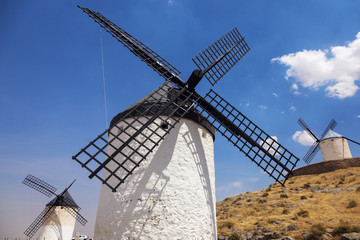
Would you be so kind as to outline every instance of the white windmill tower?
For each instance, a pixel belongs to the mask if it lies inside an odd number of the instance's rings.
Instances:
[[[337,124],[335,120],[332,119],[329,124],[322,133],[321,138],[318,138],[315,134],[304,121],[303,119],[299,118],[298,122],[303,128],[314,140],[314,142],[304,157],[303,160],[308,164],[310,163],[320,148],[321,150],[322,156],[324,163],[325,161],[340,160],[352,158],[352,155],[348,144],[348,140],[358,144],[360,144],[333,131],[333,130]]]
[[[103,184],[100,197],[94,237],[98,240],[125,239],[216,239],[215,190],[213,144],[215,129],[243,153],[277,181],[283,184],[291,173],[299,159],[282,146],[211,89],[203,99],[194,89],[204,75],[213,85],[250,50],[240,33],[235,28],[193,59],[199,69],[194,70],[186,83],[180,79],[178,70],[145,45],[99,13],[79,7],[120,42],[166,80],[164,84],[148,95],[116,116],[112,121],[109,128],[92,141],[77,154],[73,158],[91,173],[90,178],[97,177]]]
[[[32,238],[39,229],[39,233],[36,239],[43,240],[48,240],[71,239],[74,229],[76,220],[83,225],[88,221],[78,213],[80,209],[73,199],[68,190],[75,181],[75,179],[59,196],[55,192],[56,188],[45,182],[29,174],[23,181],[24,184],[44,194],[45,196],[50,197],[55,194],[56,197],[47,204],[45,208],[30,226],[26,230],[24,234],[29,237]]]

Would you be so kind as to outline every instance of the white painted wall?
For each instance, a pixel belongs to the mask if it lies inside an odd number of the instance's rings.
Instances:
[[[213,137],[204,127],[190,120],[182,119],[170,133],[161,143],[159,147],[144,160],[139,168],[113,193],[107,186],[102,185],[95,227],[94,239],[99,240],[124,239],[216,239],[215,183]],[[109,155],[114,149],[108,149]]]
[[[323,161],[339,160],[348,158],[352,158],[348,143],[346,139],[341,137],[336,137],[338,138],[331,138],[323,140],[320,143],[320,148],[322,153]]]
[[[63,210],[60,206],[56,206],[52,214],[42,225],[39,231],[38,237],[35,239],[44,240],[70,240],[72,237],[75,225],[75,223],[76,219],[64,209]]]

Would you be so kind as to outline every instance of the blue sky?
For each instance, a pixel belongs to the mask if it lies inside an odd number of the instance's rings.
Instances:
[[[82,208],[82,213],[89,221],[85,227],[77,226],[76,230],[92,237],[100,186],[98,181],[88,179],[85,171],[70,158],[107,127],[112,117],[163,83],[163,79],[159,76],[106,33],[76,6],[78,4],[99,12],[139,39],[180,70],[182,79],[186,80],[195,66],[190,59],[234,27],[238,28],[252,49],[213,89],[301,159],[308,149],[306,138],[296,120],[301,116],[319,136],[332,117],[339,123],[334,131],[360,142],[360,57],[360,2],[356,0],[270,1],[266,0],[192,1],[172,0],[106,1],[89,1],[2,0],[0,10],[1,29],[0,40],[0,133],[0,237],[24,237],[23,232],[41,211],[50,199],[20,183],[28,173],[41,178],[61,190],[77,179],[70,191],[76,201]],[[218,135],[215,142],[216,186],[217,200],[248,191],[259,190],[271,184],[273,180]],[[106,86],[107,116],[105,116],[101,56],[101,34],[102,38]],[[209,90],[210,84],[204,79],[196,89],[203,94]],[[354,156],[360,156],[360,146],[349,144]],[[313,161],[322,161],[319,153]]]

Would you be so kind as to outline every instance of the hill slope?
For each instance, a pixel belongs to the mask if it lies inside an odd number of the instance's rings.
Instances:
[[[281,238],[281,236],[290,236],[296,239],[319,239],[325,232],[331,240],[331,235],[336,236],[344,232],[360,232],[360,167],[352,167],[322,174],[298,176],[290,178],[284,187],[277,183],[270,185],[269,188],[256,192],[241,194],[233,197],[227,198],[217,203],[217,213],[218,235],[220,239],[226,239],[232,235],[231,239],[236,239],[240,236],[244,239],[257,239],[256,235],[269,236],[262,239],[270,239]]]

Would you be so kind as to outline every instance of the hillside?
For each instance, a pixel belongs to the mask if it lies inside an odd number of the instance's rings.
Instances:
[[[283,236],[289,236],[295,239],[320,239],[321,235],[325,239],[340,239],[340,235],[345,232],[360,232],[360,167],[351,167],[353,168],[341,169],[331,172],[313,175],[305,175],[293,177],[288,180],[285,188],[277,183],[271,185],[266,189],[255,192],[240,194],[236,196],[227,198],[217,203],[217,213],[218,235],[219,239],[240,239],[279,239]]]

